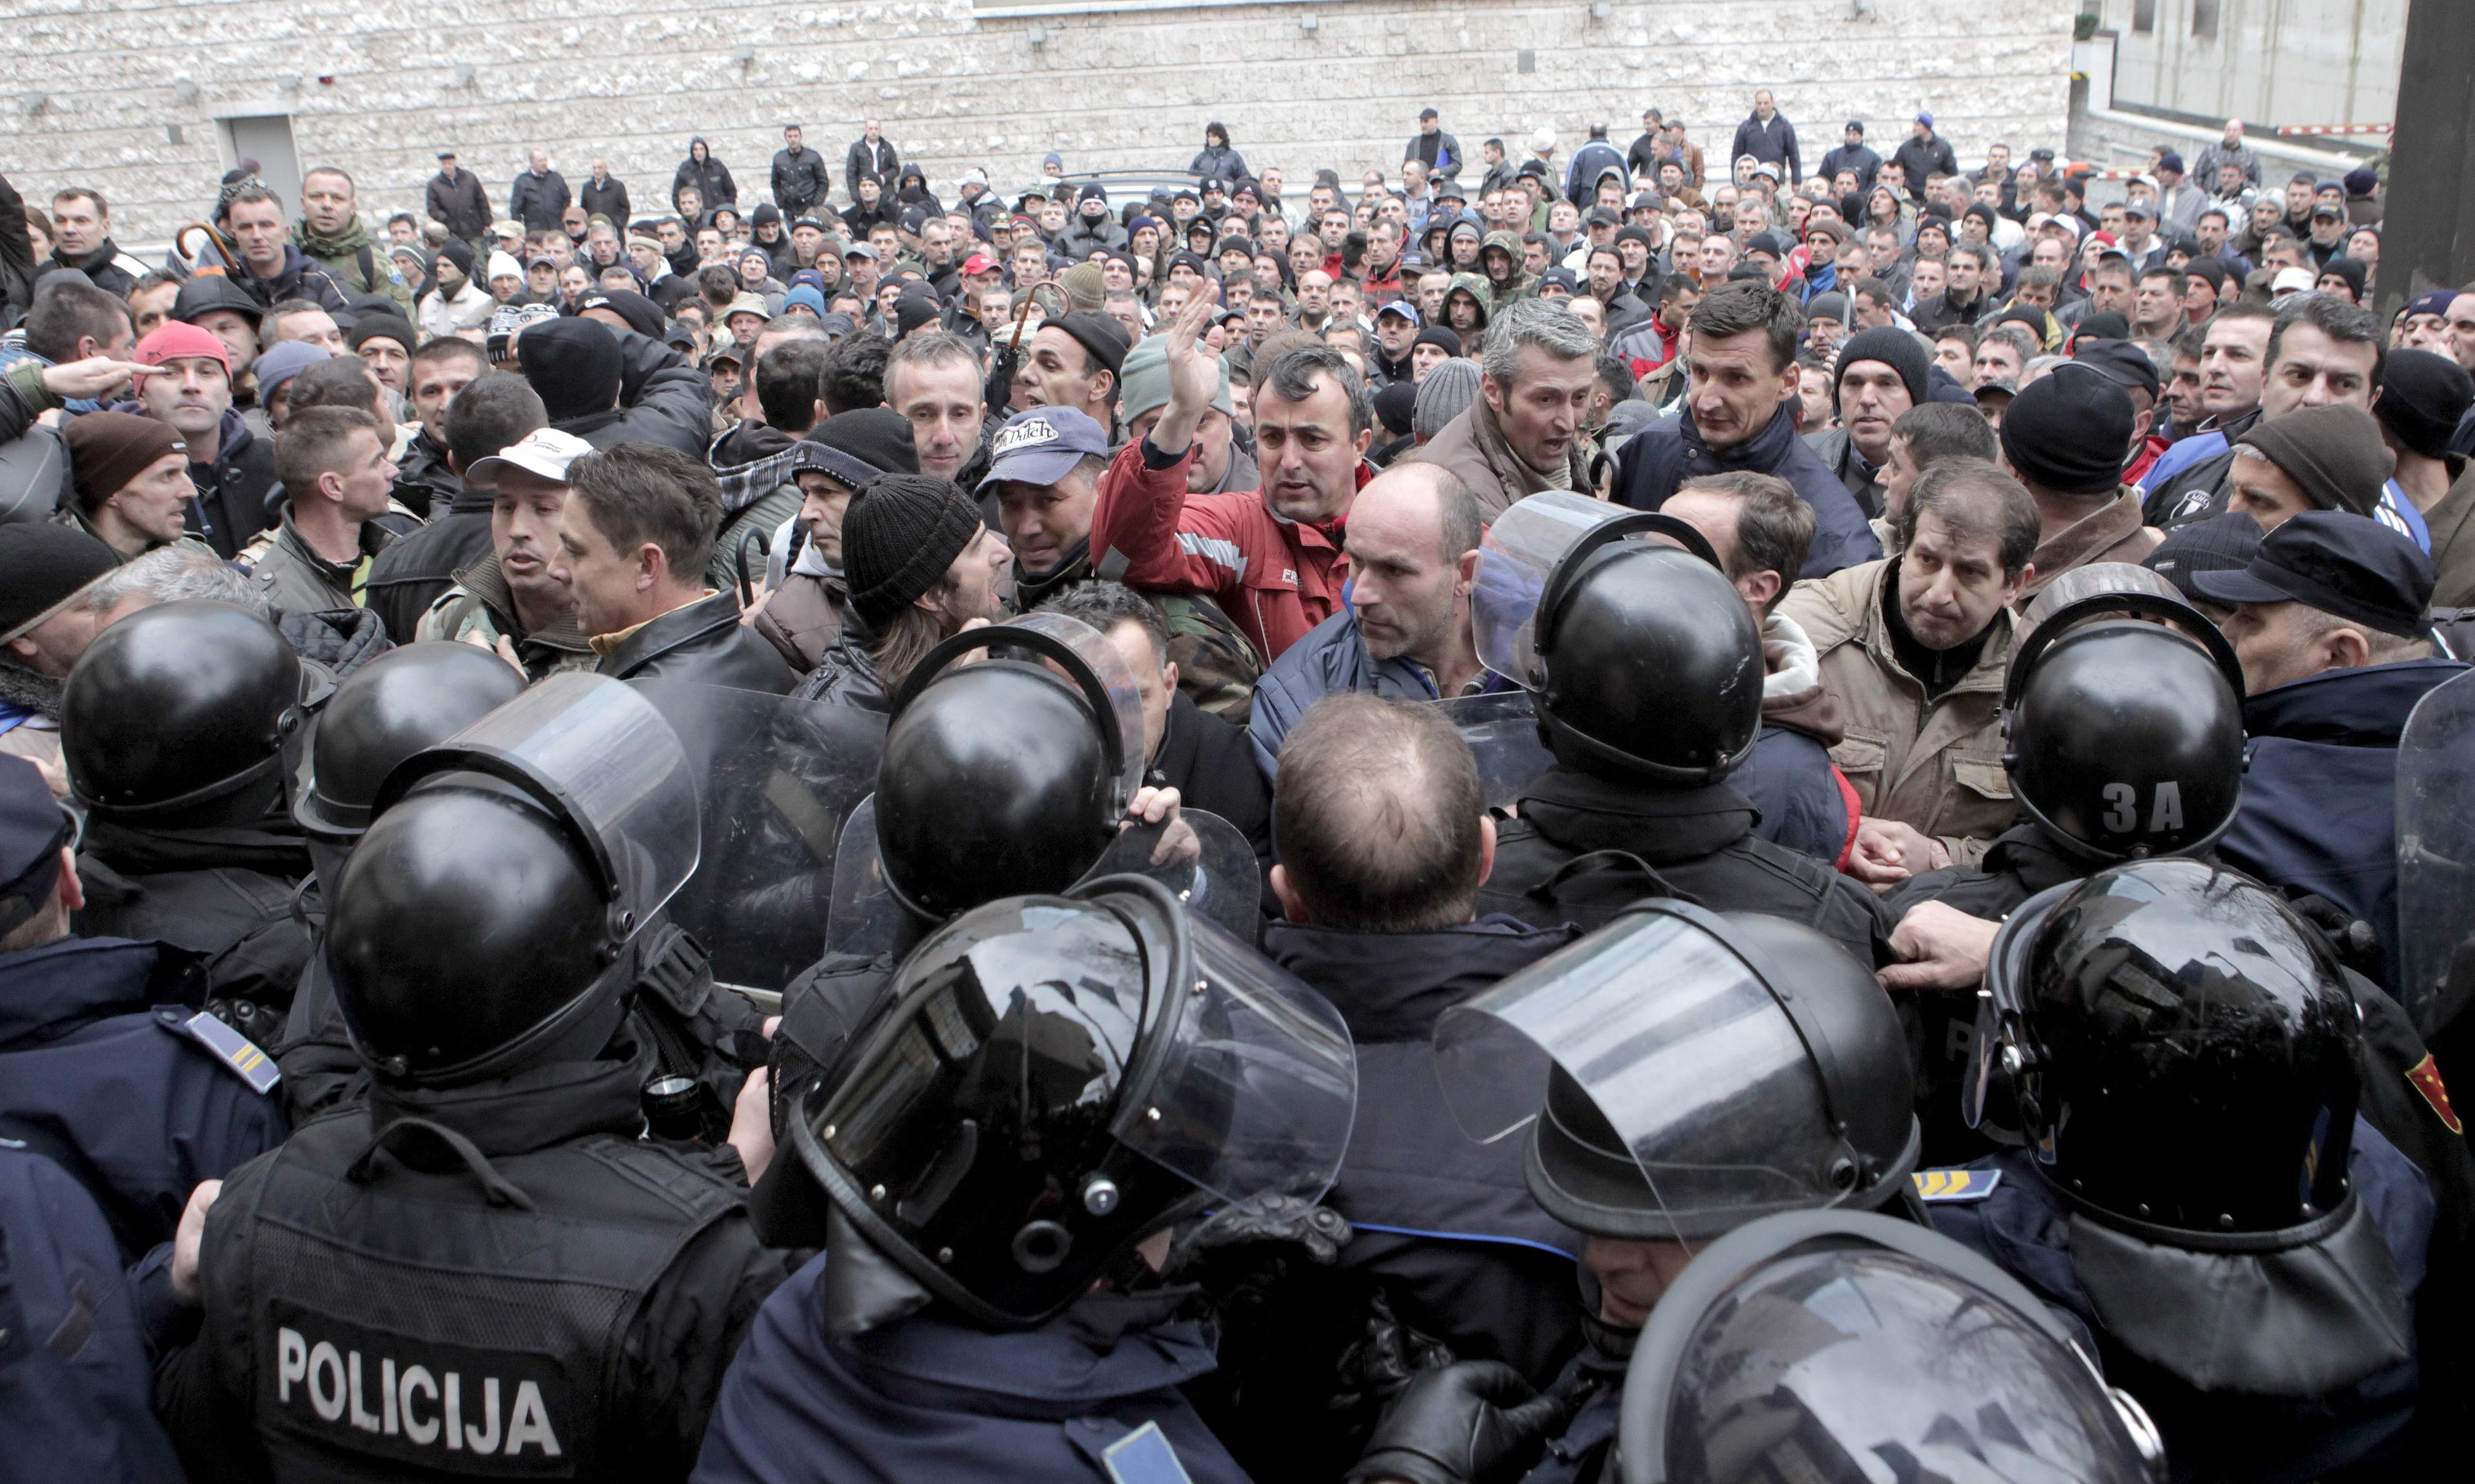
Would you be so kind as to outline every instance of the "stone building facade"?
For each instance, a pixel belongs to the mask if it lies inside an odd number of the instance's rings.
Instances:
[[[1967,160],[1995,139],[2061,144],[2067,128],[2073,0],[1978,5],[1941,0],[1283,0],[1246,4],[1156,0],[828,0],[693,7],[654,0],[610,0],[586,8],[537,0],[21,0],[11,8],[9,82],[0,96],[0,161],[32,202],[73,181],[103,190],[124,241],[159,241],[206,208],[218,175],[243,155],[260,158],[272,179],[322,162],[352,170],[367,209],[417,208],[437,147],[454,145],[501,204],[528,146],[545,146],[573,184],[598,153],[628,182],[640,214],[661,199],[691,134],[704,134],[740,181],[743,207],[761,198],[782,121],[796,119],[836,168],[862,117],[873,115],[943,196],[966,165],[987,163],[1000,192],[1031,178],[1045,151],[1060,151],[1069,170],[1183,168],[1209,119],[1225,119],[1252,168],[1280,164],[1295,183],[1328,164],[1353,182],[1366,165],[1396,166],[1421,106],[1434,105],[1475,158],[1482,140],[1556,130],[1560,161],[1599,119],[1623,148],[1646,105],[1680,114],[1716,160],[1758,85],[1772,87],[1815,162],[1850,117],[1863,117],[1885,155],[1924,107]]]

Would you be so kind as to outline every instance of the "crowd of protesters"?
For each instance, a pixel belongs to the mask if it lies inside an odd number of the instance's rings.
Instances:
[[[1764,90],[1731,134],[1647,109],[1638,129],[1461,140],[1428,108],[1395,162],[1289,170],[1217,121],[1184,170],[1082,173],[1052,152],[1028,182],[914,154],[870,118],[835,163],[792,123],[768,166],[691,141],[666,183],[533,150],[509,182],[482,181],[445,146],[419,203],[375,200],[312,148],[294,200],[241,160],[169,248],[122,241],[101,190],[24,166],[0,185],[0,755],[10,840],[39,834],[0,949],[0,1090],[28,1046],[6,1005],[43,923],[100,937],[166,871],[251,882],[251,937],[214,943],[206,1001],[247,1052],[179,1015],[164,1024],[238,1068],[278,1057],[288,1081],[247,1128],[112,1221],[149,1349],[208,1316],[158,1401],[174,1448],[195,1475],[236,1436],[293,1426],[197,1379],[242,1340],[217,1327],[208,1186],[322,1114],[295,1055],[362,1046],[314,1030],[313,879],[290,818],[198,817],[129,845],[201,795],[129,814],[82,766],[73,693],[133,614],[208,599],[261,618],[331,682],[447,640],[495,655],[517,689],[576,672],[717,687],[892,716],[946,639],[1035,609],[1068,614],[1130,646],[1143,687],[1145,782],[1235,825],[1292,925],[1322,912],[1278,863],[1320,850],[1304,799],[1359,810],[1320,774],[1438,744],[1409,722],[1320,704],[1346,693],[1434,702],[1524,690],[1471,620],[1480,558],[1497,523],[1556,494],[1669,516],[1703,540],[1759,632],[1760,729],[1699,791],[1586,779],[1577,751],[1488,826],[1471,899],[1551,930],[1483,983],[1609,919],[1573,892],[1573,866],[1619,854],[1670,895],[1800,918],[1903,992],[1973,988],[2000,917],[1943,904],[1953,872],[2042,888],[2053,820],[2022,816],[2005,682],[2022,612],[2072,572],[2143,565],[2225,631],[2254,753],[2230,832],[2197,844],[2297,900],[2393,994],[2401,957],[2391,779],[2405,716],[2475,645],[2475,281],[2376,309],[2386,185],[2376,169],[2274,179],[2235,124],[2193,158],[2165,146],[2120,182],[2029,140],[1961,151],[1924,110],[1896,126],[1851,118],[1819,158]],[[683,1369],[621,1391],[660,1411],[653,1477],[683,1472],[758,1300],[752,1256],[729,1308],[681,1318]],[[775,1476],[761,1383],[734,1371],[703,1477]],[[2384,1125],[2391,1205],[2461,1219],[2460,1162]],[[1971,1158],[1924,1110],[1927,1084],[1954,1097],[1972,1011],[1924,1015],[1915,1072],[1929,1156]],[[1482,1353],[1546,1385],[1582,1340],[1552,1326]],[[723,1142],[743,1184],[774,1154],[754,1080]],[[2390,1456],[2415,1392],[2376,1425],[2341,1405],[2342,1460]],[[400,1449],[396,1361],[365,1426],[355,1349],[350,1423]],[[61,817],[43,792],[109,827],[55,884]],[[1351,1478],[1480,1479],[1382,1447]],[[322,1398],[324,1360],[260,1358]],[[2431,1056],[2407,1076],[2454,1131]],[[142,1401],[103,1429],[154,1428]]]

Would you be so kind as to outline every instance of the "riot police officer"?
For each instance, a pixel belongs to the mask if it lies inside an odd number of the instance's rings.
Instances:
[[[78,865],[86,900],[76,929],[86,935],[163,940],[209,961],[209,996],[235,1030],[262,1044],[273,1045],[310,949],[309,932],[292,903],[310,867],[304,842],[284,812],[290,746],[301,738],[306,706],[332,685],[307,667],[267,620],[229,605],[190,599],[148,608],[104,629],[72,670],[63,693],[61,733],[73,799],[88,816]]]
[[[373,1079],[368,1106],[323,1118],[230,1178],[207,1218],[198,1272],[204,1323],[198,1341],[168,1363],[159,1400],[192,1476],[399,1479],[559,1471],[580,1477],[685,1475],[729,1353],[789,1263],[759,1246],[745,1211],[746,1179],[769,1156],[759,1079],[751,1079],[736,1144],[691,1152],[642,1139],[641,1091],[659,1066],[627,1014],[644,931],[698,861],[697,794],[675,737],[633,688],[603,676],[558,675],[394,771],[335,888],[325,951],[336,1000]]]
[[[1888,924],[1871,894],[1823,863],[1757,838],[1754,804],[1724,781],[1750,754],[1760,732],[1764,670],[1758,629],[1701,534],[1680,521],[1650,513],[1616,512],[1585,498],[1554,491],[1518,502],[1491,529],[1472,600],[1474,630],[1486,666],[1536,692],[1541,733],[1556,765],[1521,791],[1515,818],[1501,829],[1494,872],[1482,896],[1483,908],[1545,926],[1569,920],[1594,928],[1634,899],[1686,893],[1719,910],[1771,912],[1813,926],[1866,962],[1883,959]]]
[[[2094,1484],[2162,1484],[2162,1441],[2137,1399],[2101,1378],[2067,1324],[1997,1266],[1931,1230],[1875,1215],[1836,1210],[1775,1215],[1738,1229],[1703,1251],[1673,1285],[1642,1334],[1625,1383],[1620,1456],[1626,1484],[1695,1479],[1729,1484],[1783,1479],[1857,1484],[1882,1477]]]
[[[2414,1296],[2425,1272],[2434,1199],[2419,1170],[2358,1115],[2364,1075],[2356,1003],[2333,952],[2274,892],[2238,872],[2197,861],[2168,859],[2120,864],[2031,898],[2004,925],[1988,968],[1968,1095],[1972,1119],[2022,1145],[1969,1166],[1962,1194],[1934,1204],[1936,1226],[1992,1259],[2095,1332],[2107,1376],[2141,1398],[2160,1425],[2178,1472],[2239,1480],[2310,1478],[2395,1454],[2415,1401]]]
[[[331,893],[352,850],[373,818],[380,787],[393,767],[423,748],[443,742],[524,691],[527,679],[497,655],[472,645],[434,642],[402,646],[380,656],[340,683],[323,710],[309,743],[309,778],[292,801],[292,815],[304,832],[322,896]],[[278,1061],[283,1075],[286,1106],[297,1122],[366,1089],[366,1080],[321,962],[313,956],[293,999]]]
[[[2018,621],[2004,686],[2004,763],[2023,818],[1993,842],[1980,862],[1919,874],[1886,893],[1884,905],[1899,925],[1892,943],[1929,961],[1885,968],[1885,983],[1917,993],[1924,1054],[1921,1067],[1928,1162],[1957,1162],[1983,1151],[1959,1120],[1956,1091],[1973,1031],[1975,972],[1931,961],[1947,937],[1990,937],[1996,924],[2030,896],[2125,859],[2205,855],[2232,821],[2240,797],[2243,765],[2242,673],[2229,643],[2165,577],[2129,564],[2096,564],[2070,572],[2038,596]]]
[[[1076,620],[1050,612],[968,631],[929,650],[897,692],[870,798],[852,813],[838,849],[824,957],[787,986],[773,1050],[775,1127],[780,1136],[788,1102],[803,1083],[832,1072],[884,1003],[882,992],[896,958],[955,912],[1005,895],[1062,889],[1106,866],[1175,874],[1188,905],[1250,935],[1260,890],[1242,836],[1210,815],[1180,819],[1176,791],[1142,786],[1146,756],[1139,681],[1107,637]],[[1181,846],[1207,868],[1167,871],[1169,850]],[[979,649],[988,660],[962,663]]]
[[[124,1266],[144,1260],[140,1285],[153,1293],[163,1269],[159,1245],[170,1242],[190,1191],[283,1141],[287,1130],[273,1065],[260,1050],[202,1009],[207,980],[196,956],[164,943],[71,935],[69,922],[84,899],[69,846],[74,827],[34,764],[0,755],[0,1137],[48,1156],[83,1182],[108,1220]]]
[[[749,1481],[1168,1480],[1235,1484],[1245,1477],[1178,1391],[1213,1368],[1207,1330],[1179,1315],[1192,1290],[1160,1283],[1173,1223],[1209,1205],[1314,1200],[1340,1162],[1357,1089],[1348,1034],[1331,1006],[1145,876],[1110,876],[1055,896],[1008,897],[965,911],[920,942],[894,979],[892,1007],[838,1085],[798,1089],[775,1179],[799,1178],[826,1250],[770,1300],[727,1375],[696,1472],[704,1484]]]
[[[1444,1014],[1434,1033],[1438,1076],[1462,1132],[1484,1144],[1527,1129],[1526,1177],[1532,1194],[1549,1214],[1584,1235],[1585,1348],[1538,1405],[1518,1375],[1491,1363],[1466,1361],[1410,1381],[1350,1476],[1355,1480],[1462,1481],[1479,1477],[1452,1462],[1475,1436],[1493,1438],[1498,1459],[1535,1458],[1534,1484],[1602,1480],[1618,1420],[1621,1377],[1643,1325],[1658,1313],[1697,1248],[1762,1217],[1789,1211],[1889,1209],[1922,1223],[1910,1180],[1920,1152],[1906,1040],[1894,1007],[1867,968],[1815,929],[1757,912],[1714,913],[1678,900],[1649,900],[1626,910],[1608,926]]]

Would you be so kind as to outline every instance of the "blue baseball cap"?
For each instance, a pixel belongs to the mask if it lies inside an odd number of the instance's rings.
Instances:
[[[992,464],[977,488],[984,491],[1000,482],[1017,482],[1039,486],[1050,485],[1068,474],[1085,457],[1109,455],[1108,432],[1089,415],[1070,408],[1038,407],[1013,415],[992,440]]]

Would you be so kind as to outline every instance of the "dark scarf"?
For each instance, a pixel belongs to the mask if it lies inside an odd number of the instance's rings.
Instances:
[[[1900,614],[1898,594],[1899,559],[1893,557],[1882,578],[1880,604],[1895,655],[1901,668],[1920,682],[1928,701],[1939,697],[1973,670],[1996,626],[1993,622],[1965,642],[1945,651],[1928,648],[1909,631]]]

